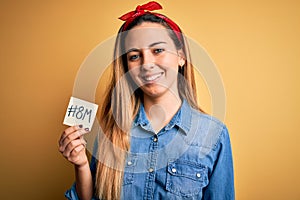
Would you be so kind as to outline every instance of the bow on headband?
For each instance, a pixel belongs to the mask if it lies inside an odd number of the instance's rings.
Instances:
[[[118,18],[120,19],[124,21],[125,21],[125,23],[123,27],[123,31],[125,31],[130,23],[135,19],[138,17],[143,15],[147,13],[150,13],[164,20],[175,33],[177,37],[180,41],[182,41],[181,36],[181,31],[177,24],[170,19],[165,16],[161,14],[149,12],[150,11],[162,9],[162,6],[158,3],[154,1],[152,1],[145,4],[140,6],[140,5],[136,7],[135,11],[132,11],[125,14]]]

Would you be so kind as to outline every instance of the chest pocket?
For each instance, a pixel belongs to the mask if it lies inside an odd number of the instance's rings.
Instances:
[[[202,190],[208,183],[208,170],[206,166],[188,161],[184,160],[177,160],[174,162],[169,162],[168,164],[167,171],[167,175],[166,190],[174,194],[184,197],[190,197],[196,195],[200,192],[202,192]]]

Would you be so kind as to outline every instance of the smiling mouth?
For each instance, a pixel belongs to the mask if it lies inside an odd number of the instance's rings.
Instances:
[[[151,74],[153,75],[141,76],[141,77],[143,81],[143,82],[150,83],[148,82],[153,82],[159,79],[163,74],[163,72],[159,72],[161,73]]]

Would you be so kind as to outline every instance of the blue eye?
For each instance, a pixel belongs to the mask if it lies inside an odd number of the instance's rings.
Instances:
[[[156,48],[158,49],[154,49],[154,53],[157,54],[161,53],[165,50],[161,48]]]
[[[132,55],[131,57],[130,55],[128,59],[131,61],[134,61],[138,59],[139,57],[139,55]]]

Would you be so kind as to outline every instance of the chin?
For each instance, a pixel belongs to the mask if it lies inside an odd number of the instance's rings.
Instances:
[[[146,95],[150,97],[156,98],[162,96],[167,90],[167,88],[160,86],[155,86],[151,87],[147,86],[143,86],[142,89],[142,90],[144,93]]]

